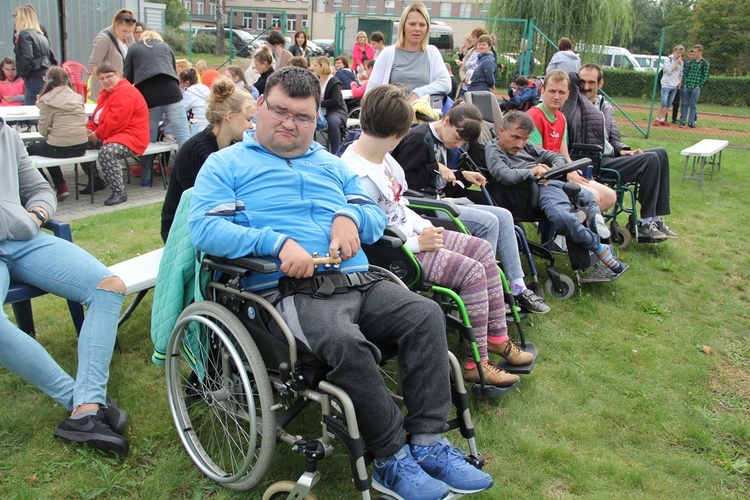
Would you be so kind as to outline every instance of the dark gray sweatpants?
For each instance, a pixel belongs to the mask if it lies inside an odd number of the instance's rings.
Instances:
[[[326,380],[346,391],[353,400],[360,430],[368,450],[377,457],[384,458],[396,453],[406,443],[406,434],[441,434],[449,415],[450,403],[449,367],[445,326],[443,313],[436,303],[390,281],[380,281],[364,292],[356,289],[324,299],[317,299],[305,294],[297,294],[280,302],[277,308],[299,341],[304,342],[320,360],[333,367]],[[404,420],[400,409],[392,400],[378,369],[379,351],[373,344],[398,344],[398,361],[403,374],[402,387],[408,414]]]

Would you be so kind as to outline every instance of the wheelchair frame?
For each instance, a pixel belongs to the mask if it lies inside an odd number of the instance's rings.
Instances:
[[[270,467],[277,441],[286,444],[304,456],[304,472],[295,483],[274,483],[262,498],[278,498],[289,492],[289,498],[306,498],[321,476],[316,463],[332,454],[334,437],[339,440],[349,455],[354,485],[364,498],[370,498],[370,480],[366,467],[372,458],[366,454],[360,435],[353,403],[345,392],[327,381],[310,379],[299,356],[296,339],[272,304],[262,297],[242,289],[241,280],[254,272],[274,272],[275,264],[255,258],[229,260],[205,257],[201,266],[204,271],[224,273],[226,280],[207,282],[204,296],[214,299],[194,303],[183,311],[169,338],[166,360],[166,374],[169,404],[179,436],[191,459],[206,476],[230,489],[244,491],[256,487],[264,478]],[[470,463],[481,468],[485,461],[477,450],[468,399],[458,360],[449,352],[451,367],[451,393],[457,416],[446,423],[446,430],[458,429],[468,442]],[[284,429],[312,402],[321,406],[321,435],[311,439],[291,434]],[[272,321],[278,326],[282,339],[270,332],[267,325]],[[394,393],[394,401],[403,406],[403,399]],[[392,273],[383,270],[394,280],[399,281]]]

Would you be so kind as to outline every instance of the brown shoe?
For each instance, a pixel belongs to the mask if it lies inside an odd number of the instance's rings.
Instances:
[[[487,361],[482,363],[482,367],[485,381],[485,384],[501,387],[506,387],[511,386],[519,381],[520,379],[517,375],[511,374],[501,369]],[[472,383],[479,383],[480,381],[478,370],[476,367],[467,371],[464,367],[463,374],[465,380]]]
[[[534,354],[523,351],[513,342],[509,338],[505,342],[497,344],[497,343],[488,342],[488,352],[502,356],[505,359],[512,365],[517,366],[529,364],[534,360]]]

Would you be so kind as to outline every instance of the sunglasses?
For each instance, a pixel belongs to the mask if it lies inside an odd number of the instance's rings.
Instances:
[[[120,20],[123,22],[125,22],[133,24],[137,22],[137,19],[133,18],[124,18]]]

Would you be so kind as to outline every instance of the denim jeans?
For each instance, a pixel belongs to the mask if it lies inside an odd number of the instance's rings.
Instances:
[[[486,205],[475,204],[468,206],[464,205],[460,206],[459,220],[468,228],[472,235],[487,240],[491,244],[500,260],[503,270],[509,280],[522,279],[524,275],[521,265],[517,240],[512,216],[510,212],[504,208]]]
[[[30,284],[48,292],[83,304],[88,309],[78,340],[78,369],[75,380],[63,370],[45,349],[34,339],[16,327],[4,312],[0,316],[0,364],[22,378],[32,383],[69,410],[88,403],[105,404],[109,368],[117,332],[118,317],[124,297],[122,293],[98,288],[99,281],[113,275],[106,267],[81,248],[65,240],[40,232],[27,241],[0,241],[0,300],[5,301],[11,280]]]
[[[38,96],[41,92],[44,86],[45,82],[42,76],[33,76],[25,80],[24,87],[24,105],[36,105],[36,101]]]
[[[149,108],[150,142],[157,142],[159,123],[162,119],[162,115],[166,115],[165,123],[169,123],[179,148],[190,138],[190,130],[186,112],[182,101],[176,103]],[[141,173],[142,179],[149,180],[151,177],[151,168],[144,168]],[[153,165],[153,156],[143,158],[144,163],[149,167]]]
[[[681,99],[682,105],[681,117],[680,119],[681,123],[687,122],[689,124],[694,124],[697,119],[697,103],[700,96],[701,90],[700,88],[692,88],[683,87]]]
[[[660,106],[664,108],[668,108],[668,107],[672,106],[675,97],[678,91],[676,88],[662,87],[661,92]]]

